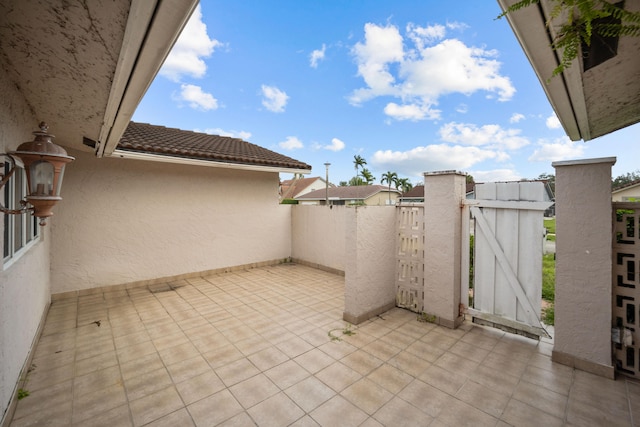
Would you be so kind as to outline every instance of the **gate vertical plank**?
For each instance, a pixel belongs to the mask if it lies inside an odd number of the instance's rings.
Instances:
[[[496,228],[495,235],[497,240],[505,255],[507,261],[515,275],[518,276],[518,254],[519,250],[518,231],[520,227],[519,222],[519,210],[515,209],[499,209],[496,214]],[[499,268],[496,270],[495,285],[495,303],[494,314],[506,317],[512,319],[516,319],[517,311],[517,298],[503,269]],[[519,200],[519,182],[509,182],[505,183],[497,183],[496,199],[507,201]]]
[[[474,308],[489,313],[494,313],[494,286],[481,286],[480,283],[494,283],[496,268],[496,263],[494,257],[481,256],[481,254],[491,254],[491,249],[486,239],[480,239],[477,233],[474,241],[475,247],[474,268],[475,275],[474,284]],[[487,183],[476,186],[476,199],[496,200],[496,183]],[[495,233],[496,209],[488,208],[483,208],[482,213],[490,229]]]
[[[524,284],[524,290],[538,317],[541,313],[542,271],[543,239],[544,222],[540,220],[540,211],[520,210],[520,220],[519,241],[528,243],[520,246],[518,275],[520,282]],[[544,201],[545,191],[544,187],[534,182],[522,182],[520,185],[520,200],[535,201]],[[524,322],[527,318],[522,305],[518,303],[518,311],[516,319]]]

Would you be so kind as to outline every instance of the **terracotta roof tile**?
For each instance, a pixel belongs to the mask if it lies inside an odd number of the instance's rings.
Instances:
[[[130,122],[116,149],[149,154],[163,155],[210,161],[291,169],[311,170],[312,166],[237,138],[213,135],[142,123]]]

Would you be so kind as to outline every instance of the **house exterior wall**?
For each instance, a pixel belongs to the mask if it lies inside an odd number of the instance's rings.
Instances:
[[[395,307],[395,275],[396,207],[379,207],[357,206],[347,208],[345,235],[346,239],[345,282],[345,311],[343,317],[348,322],[357,324]]]
[[[18,258],[13,260],[10,265],[5,265],[0,258],[0,421],[4,418],[20,377],[21,371],[25,365],[41,324],[41,319],[45,316],[50,300],[49,260],[50,230],[48,226],[41,229],[41,235],[38,241],[30,247]],[[32,131],[37,130],[38,123],[31,110],[13,83],[9,81],[4,69],[0,66],[0,91],[3,99],[0,103],[0,151],[4,152],[16,149],[19,144],[33,139]],[[4,234],[4,220],[0,224],[0,228]]]
[[[292,250],[291,254],[292,258],[303,263],[330,270],[344,273],[345,267],[345,227],[347,207],[343,206],[334,206],[330,208],[326,206],[302,205],[292,205],[291,222]]]
[[[235,170],[111,158],[99,159],[88,153],[72,151],[77,160],[67,171],[63,188],[64,203],[57,207],[52,229],[53,237],[51,268],[53,294],[111,285],[125,284],[237,266],[285,259],[291,255],[291,206],[278,204],[278,173]]]
[[[364,201],[365,205],[372,206],[384,206],[388,205],[389,201],[389,191],[382,191],[368,198]],[[395,192],[391,192],[391,198],[392,204],[396,204],[399,197],[399,194]]]
[[[604,158],[558,162],[552,163],[556,170],[556,250],[555,327],[554,347],[552,357],[554,361],[594,373],[613,378],[614,373],[611,350],[612,288],[612,231],[611,168],[616,158]]]
[[[640,201],[640,184],[632,186],[616,191],[612,193],[612,200],[615,202],[635,202]]]
[[[310,192],[326,188],[326,183],[323,179],[319,178],[318,178],[313,182],[308,186],[308,187],[304,189],[299,193],[295,195],[296,197],[310,193]]]

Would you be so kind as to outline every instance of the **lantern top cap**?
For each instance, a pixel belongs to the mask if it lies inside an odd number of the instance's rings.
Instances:
[[[22,143],[18,147],[14,153],[17,154],[36,154],[60,157],[69,157],[65,149],[51,141],[55,136],[48,133],[48,127],[47,123],[43,121],[39,125],[40,130],[32,132],[35,136],[34,140]]]

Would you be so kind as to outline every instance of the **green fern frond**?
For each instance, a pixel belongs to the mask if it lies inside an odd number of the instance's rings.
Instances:
[[[494,19],[500,19],[506,16],[511,13],[540,2],[540,0],[522,0],[520,1],[515,3],[509,7],[499,15]]]

